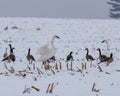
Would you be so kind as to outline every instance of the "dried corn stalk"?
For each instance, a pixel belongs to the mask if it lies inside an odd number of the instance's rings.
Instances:
[[[85,66],[82,62],[82,70],[86,69],[85,68]]]
[[[38,74],[43,74],[43,72],[37,67],[36,67]]]
[[[86,62],[84,65],[85,71],[87,68],[86,64],[87,66]]]
[[[9,68],[9,72],[11,73],[15,73],[15,71],[13,67],[12,66],[10,70]]]
[[[49,89],[51,84],[49,84],[47,89],[46,92],[47,94],[49,91]]]
[[[55,74],[55,72],[52,68],[51,70],[53,74],[54,76]]]
[[[112,73],[106,72],[104,73],[109,74],[110,74]]]
[[[40,89],[34,86],[30,87],[37,91],[40,91]]]
[[[56,62],[55,69],[58,70],[58,64]]]
[[[31,89],[30,88],[26,88],[26,84],[23,92],[23,94],[26,93],[30,93]]]
[[[95,92],[99,92],[100,90],[95,88],[96,85],[94,81],[92,88],[92,91]]]
[[[78,72],[82,73],[82,70],[77,67],[78,71]]]
[[[49,94],[53,93],[53,89],[54,83],[50,84],[49,83],[46,93],[51,93]]]
[[[67,70],[69,70],[69,67],[67,62]]]
[[[116,70],[114,71],[120,72],[120,70]]]
[[[62,65],[60,61],[59,60],[59,65],[61,71],[62,69]]]
[[[19,71],[19,73],[24,79],[26,76],[27,75]]]
[[[98,68],[99,72],[103,72],[102,68],[98,65]]]
[[[54,82],[53,84],[52,82],[51,87],[49,91],[49,93],[53,93],[53,88]]]
[[[28,64],[27,67],[30,71],[31,69],[29,65]]]

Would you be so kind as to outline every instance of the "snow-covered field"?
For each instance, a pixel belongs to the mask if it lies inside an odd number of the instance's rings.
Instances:
[[[1,58],[0,67],[0,95],[3,96],[61,96],[116,96],[120,95],[120,20],[92,20],[70,19],[55,19],[39,18],[41,19],[35,18],[0,18],[0,60]],[[57,61],[55,63],[51,62],[50,65],[53,66],[49,70],[45,70],[42,66],[42,62],[37,61],[38,57],[37,52],[38,48],[42,46],[52,39],[51,38],[55,35],[59,35],[60,39],[53,42],[57,49],[56,57]],[[87,62],[85,58],[86,52],[85,48],[89,48],[90,53],[96,60],[98,57],[98,51],[95,49],[100,48],[103,54],[106,49],[106,44],[100,42],[104,40],[107,40],[109,44],[110,52],[113,53],[114,61],[108,66],[105,65],[105,63],[101,63],[100,66],[104,72],[101,72],[98,68],[97,60],[93,61],[93,65],[90,69],[90,62]],[[16,57],[16,61],[13,63],[7,63],[2,61],[4,52],[7,47],[9,53],[9,48],[8,44],[12,44],[14,48],[14,53]],[[66,56],[68,55],[70,51],[74,51],[73,58],[74,56],[73,66],[73,70],[67,70]],[[31,54],[35,57],[36,61],[32,64],[29,64],[26,58],[27,53],[29,48],[31,48]],[[82,63],[87,65],[87,69],[82,69]],[[50,89],[47,93],[47,88],[50,83]],[[54,68],[57,63],[58,67],[58,70]],[[61,71],[60,69],[59,64],[63,65]],[[53,88],[51,92],[51,86],[53,83]],[[78,68],[81,69],[82,72],[79,71]],[[36,87],[40,90],[35,90]],[[38,73],[41,71],[43,73]],[[94,83],[95,85],[93,89]],[[40,71],[36,70],[39,69]]]

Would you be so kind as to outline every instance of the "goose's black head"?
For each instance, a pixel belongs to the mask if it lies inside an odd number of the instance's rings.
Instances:
[[[11,44],[8,45],[11,47]]]
[[[88,51],[88,48],[86,48],[84,49]]]
[[[98,51],[100,51],[100,48],[97,48]]]
[[[74,53],[71,51],[70,54],[71,55]]]
[[[111,59],[113,56],[112,52],[110,55]]]

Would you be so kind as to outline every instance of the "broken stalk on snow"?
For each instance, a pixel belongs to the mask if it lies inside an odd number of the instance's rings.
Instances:
[[[53,93],[53,88],[54,82],[53,84],[52,82],[51,87],[49,91],[49,93]]]
[[[58,70],[58,64],[56,62],[55,69]]]
[[[87,68],[86,64],[87,65],[85,62],[84,66],[86,71]]]
[[[55,73],[53,69],[51,69],[51,70],[53,74],[54,76],[55,74]]]
[[[30,71],[31,69],[29,65],[28,64],[27,67]]]
[[[36,67],[38,74],[43,74],[43,72],[37,67]]]
[[[27,75],[19,71],[19,73],[24,79],[26,76]]]
[[[26,93],[30,93],[31,89],[30,88],[26,88],[26,84],[23,92],[23,94]]]
[[[32,86],[30,87],[37,91],[40,91],[40,89],[34,86]]]
[[[54,83],[50,84],[49,83],[46,93],[53,93],[53,89]]]
[[[47,94],[49,92],[50,84],[49,84],[47,89],[46,92]]]
[[[11,73],[15,73],[15,71],[13,67],[9,67],[12,69],[9,69],[10,74]]]
[[[102,68],[98,65],[98,68],[99,72],[103,72]]]
[[[99,92],[100,90],[98,88],[98,91],[95,87],[96,85],[94,81],[92,88],[92,91],[95,92]]]
[[[86,69],[85,68],[84,64],[82,62],[82,70]]]
[[[62,69],[62,65],[60,61],[59,60],[59,65],[61,71]]]
[[[82,70],[77,67],[79,73],[80,72],[82,75]]]
[[[67,70],[69,70],[69,67],[67,62]]]

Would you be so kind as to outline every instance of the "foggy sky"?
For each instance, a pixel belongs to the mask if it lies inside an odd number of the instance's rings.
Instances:
[[[106,0],[0,0],[0,17],[39,17],[61,18],[83,18],[87,19],[92,18],[92,19],[97,18],[109,18],[108,15],[108,6],[106,2]]]

